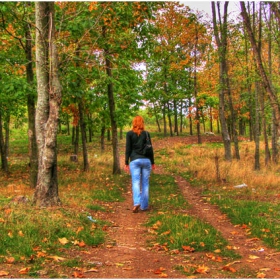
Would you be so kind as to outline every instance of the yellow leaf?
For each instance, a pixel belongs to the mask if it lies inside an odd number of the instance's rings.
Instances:
[[[5,271],[0,271],[0,277],[7,276],[9,275],[9,272]]]
[[[67,260],[65,258],[57,256],[48,256],[48,258],[50,258],[58,262],[61,261]]]
[[[3,223],[5,222],[3,218],[0,218],[0,222],[4,222]]]
[[[85,271],[85,273],[90,272],[98,272],[98,269],[94,268],[92,268],[90,269]]]
[[[23,237],[24,235],[22,231],[19,231],[18,234],[19,236]]]
[[[255,260],[253,259],[258,259],[260,257],[253,255],[249,255],[249,259]]]
[[[220,249],[217,249],[213,252],[218,253],[222,252],[221,251]]]
[[[70,242],[64,237],[62,238],[58,238],[59,242],[64,245]]]
[[[169,230],[167,231],[162,233],[161,235],[169,235],[171,232],[171,230]]]
[[[11,231],[10,232],[9,230],[8,235],[11,239],[12,237],[13,239],[13,235]]]

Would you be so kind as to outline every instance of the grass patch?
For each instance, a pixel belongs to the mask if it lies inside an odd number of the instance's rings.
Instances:
[[[253,237],[257,237],[263,240],[269,247],[274,248],[280,250],[280,233],[279,235],[280,227],[279,223],[280,219],[280,206],[269,203],[257,201],[243,200],[238,200],[227,198],[223,198],[219,199],[215,197],[211,199],[211,202],[217,204],[220,208],[231,220],[233,224],[239,225],[243,226],[244,230]]]
[[[222,256],[227,257],[236,258],[238,257],[233,251],[226,248],[228,244],[216,230],[212,226],[186,214],[186,209],[189,207],[186,201],[183,197],[173,177],[165,175],[161,175],[153,174],[151,177],[151,196],[150,200],[154,210],[150,215],[146,226],[150,228],[150,232],[155,233],[155,240],[153,243],[163,247],[168,250],[180,250],[178,251],[191,250],[201,252],[212,252],[216,250],[220,251]]]
[[[105,234],[102,229],[103,221],[98,221],[94,224],[83,214],[80,215],[73,211],[61,209],[52,209],[52,211],[45,209],[36,210],[36,215],[34,215],[34,208],[32,208],[27,206],[23,207],[21,205],[20,209],[15,207],[7,208],[7,210],[0,214],[0,220],[2,221],[0,229],[1,242],[0,249],[0,255],[9,255],[19,259],[23,256],[28,258],[40,251],[44,251],[48,254],[60,254],[60,247],[69,248],[75,246],[80,242],[83,242],[89,246],[97,245],[103,243],[105,239]],[[65,243],[60,241],[65,239]]]

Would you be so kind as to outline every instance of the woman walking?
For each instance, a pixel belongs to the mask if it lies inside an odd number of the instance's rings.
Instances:
[[[144,120],[141,116],[137,116],[133,119],[132,126],[132,130],[129,131],[126,136],[125,168],[126,172],[130,170],[132,181],[133,207],[133,213],[137,213],[140,210],[144,211],[148,209],[149,199],[149,180],[151,169],[155,169],[154,158],[154,154],[152,148],[150,154],[145,154],[143,150],[146,144],[149,140],[151,141],[150,134],[144,130]]]

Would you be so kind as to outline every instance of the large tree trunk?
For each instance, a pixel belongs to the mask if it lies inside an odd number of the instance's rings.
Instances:
[[[217,24],[216,15],[215,4],[216,3],[212,2],[212,10],[213,18],[214,32],[220,58],[220,63],[219,80],[220,84],[219,97],[219,116],[221,124],[222,134],[224,146],[225,154],[225,160],[231,161],[232,157],[231,152],[231,142],[226,120],[225,113],[225,95],[227,91],[227,83],[226,78],[227,74],[226,69],[227,69],[226,64],[227,39],[227,13],[228,1],[226,1],[224,5],[224,13],[223,24],[221,21],[219,2],[218,3],[218,13],[220,20],[220,32],[219,32]],[[219,34],[220,33],[220,37]]]
[[[55,33],[54,10],[54,2],[35,2],[36,28],[36,65],[37,83],[38,97],[36,115],[36,136],[38,147],[38,177],[34,197],[34,203],[39,206],[43,207],[57,205],[60,203],[58,192],[57,167],[57,145],[56,141],[59,117],[59,109],[61,102],[61,88],[58,77],[58,64],[57,53],[54,39]]]

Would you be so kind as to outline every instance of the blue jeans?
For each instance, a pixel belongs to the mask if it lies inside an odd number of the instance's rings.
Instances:
[[[134,206],[140,205],[140,209],[145,211],[148,207],[149,199],[149,179],[151,171],[151,162],[149,159],[145,158],[139,158],[141,159],[137,159],[130,162],[130,170],[132,181],[133,202]]]

